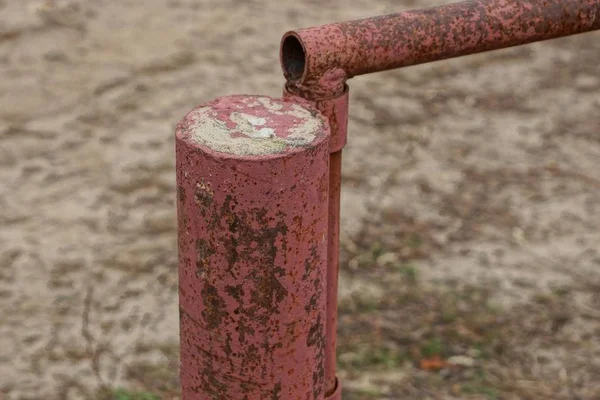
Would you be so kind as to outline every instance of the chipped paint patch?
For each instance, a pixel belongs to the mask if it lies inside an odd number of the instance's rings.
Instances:
[[[316,111],[297,104],[262,96],[233,96],[225,98],[218,99],[208,105],[199,107],[191,111],[187,118],[189,125],[187,130],[190,139],[199,144],[215,151],[236,155],[264,155],[281,153],[299,147],[307,147],[323,136],[325,121]]]
[[[470,0],[456,3],[357,20],[324,25],[287,32],[281,41],[280,52],[281,65],[290,90],[303,97],[315,100],[332,98],[343,93],[346,80],[358,75],[382,71],[546,40],[600,29],[600,6],[597,0]]]
[[[182,399],[287,399],[320,400],[325,396],[325,367],[327,282],[330,134],[329,125],[317,108],[298,99],[287,101],[254,96],[234,96],[219,99],[194,109],[178,125],[176,135],[176,164],[179,224],[178,229]]]

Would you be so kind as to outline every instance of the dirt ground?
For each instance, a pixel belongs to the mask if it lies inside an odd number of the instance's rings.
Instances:
[[[594,33],[352,79],[350,139],[344,155],[342,267],[340,287],[339,363],[345,399],[600,399],[600,34]],[[283,80],[278,63],[279,39],[289,29],[449,2],[438,0],[331,0],[327,1],[207,0],[38,1],[0,0],[0,399],[177,399],[177,356],[178,324],[173,131],[176,123],[192,106],[228,94],[280,95]]]

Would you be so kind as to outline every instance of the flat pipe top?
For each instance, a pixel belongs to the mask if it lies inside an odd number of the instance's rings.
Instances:
[[[600,28],[600,0],[472,0],[458,3],[359,20],[331,24],[287,32],[282,39],[280,57],[282,68],[290,90],[310,99],[330,98],[343,93],[345,81],[354,76],[503,48],[596,30]]]
[[[242,159],[251,159],[257,157],[264,159],[271,157],[277,158],[312,147],[326,139],[329,134],[324,118],[308,104],[303,104],[262,96],[231,96],[219,98],[208,104],[194,108],[180,123],[177,136],[191,142],[204,151],[221,153],[220,157],[226,157]]]

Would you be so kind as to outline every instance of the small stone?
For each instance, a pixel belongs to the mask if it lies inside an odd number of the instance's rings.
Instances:
[[[481,355],[481,351],[477,349],[470,349],[467,351],[467,355],[472,358],[475,359],[479,358]]]
[[[45,60],[52,62],[64,62],[68,61],[68,57],[67,56],[64,52],[60,51],[50,51],[46,53],[43,56]]]
[[[377,265],[381,266],[385,266],[389,265],[396,264],[399,262],[399,258],[398,254],[394,253],[385,253],[378,257],[376,261]]]
[[[588,90],[592,90],[597,89],[600,85],[600,79],[594,76],[590,75],[580,75],[582,76],[578,76],[575,80],[575,85],[577,89],[586,91]]]
[[[453,395],[460,395],[461,393],[461,386],[457,384],[453,384],[455,385],[452,385],[451,390]]]
[[[144,223],[145,232],[151,234],[160,234],[173,231],[175,228],[175,216],[170,209],[165,211],[152,213],[145,216]]]
[[[449,358],[448,358],[447,362],[451,365],[456,366],[467,368],[473,367],[475,364],[475,360],[472,358],[467,356],[463,356],[459,355],[460,356],[453,356]]]

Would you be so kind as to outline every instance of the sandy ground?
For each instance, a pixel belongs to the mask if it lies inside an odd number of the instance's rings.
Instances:
[[[131,386],[127,369],[139,362],[163,363],[169,347],[177,346],[178,332],[173,131],[176,123],[192,106],[227,94],[264,94],[278,97],[283,83],[277,56],[280,35],[288,29],[436,4],[441,1],[343,0],[318,1],[216,0],[29,1],[0,0],[0,398],[9,400],[42,399],[90,399],[97,386]],[[552,360],[535,378],[549,382],[564,377],[562,399],[599,399],[600,389],[591,371],[600,371],[600,174],[600,35],[595,33],[358,78],[351,81],[350,139],[345,154],[343,200],[343,265],[340,302],[369,286],[378,294],[382,286],[358,273],[363,243],[377,244],[389,260],[412,263],[425,283],[444,285],[460,282],[493,289],[491,298],[509,314],[525,307],[540,293],[554,289],[599,283],[575,294],[568,326],[571,348],[533,346]],[[364,387],[364,380],[353,379],[341,369],[347,388]],[[522,354],[532,351],[532,342],[525,341]],[[400,398],[390,392],[377,398]],[[446,398],[409,395],[403,398]]]

